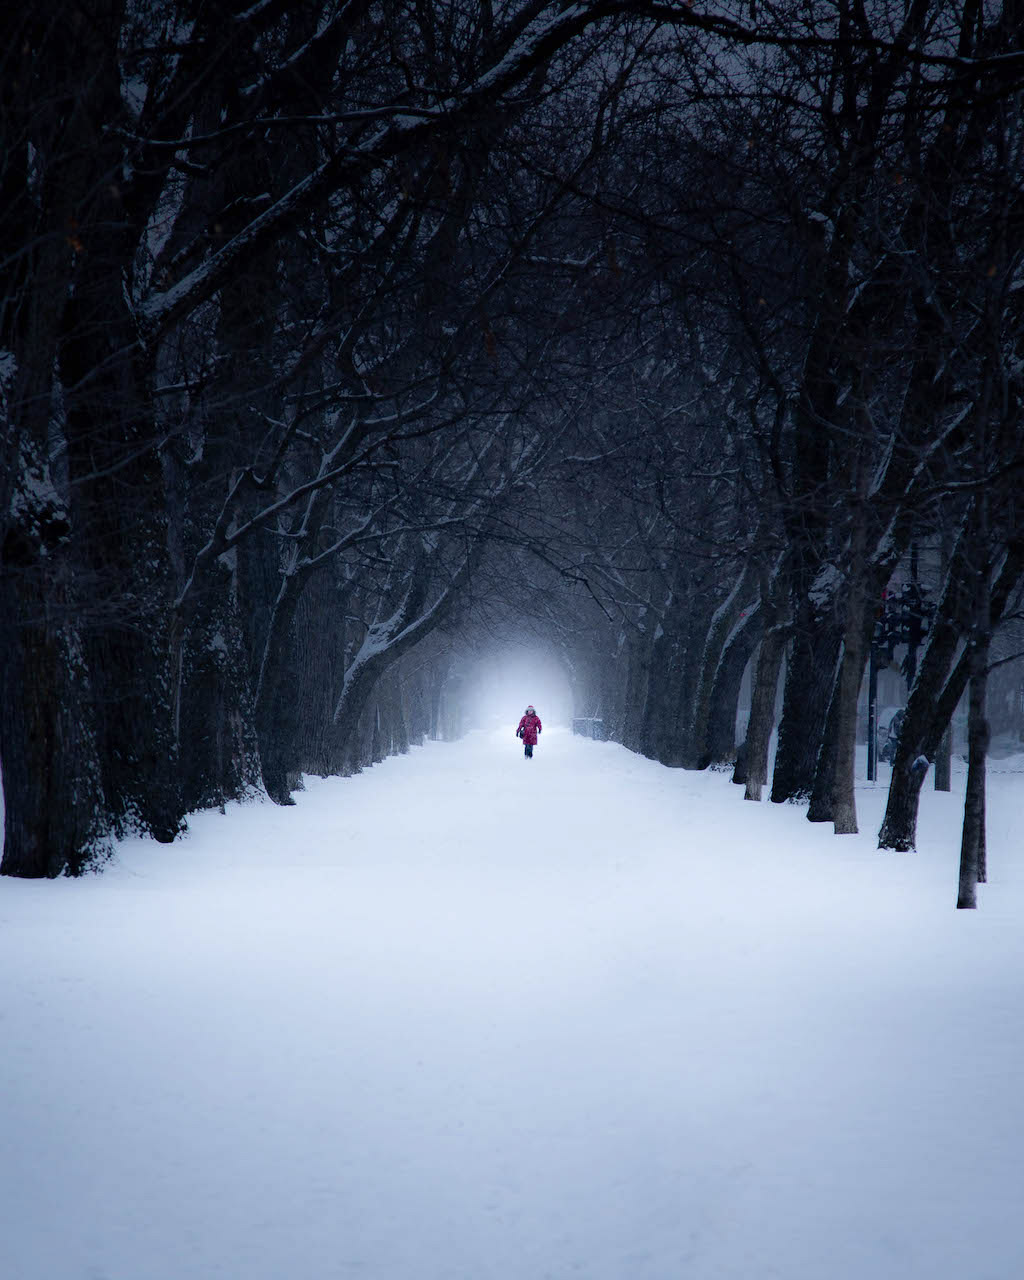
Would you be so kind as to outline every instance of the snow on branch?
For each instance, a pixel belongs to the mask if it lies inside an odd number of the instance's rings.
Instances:
[[[323,161],[226,243],[171,287],[146,299],[136,311],[144,339],[149,341],[211,295],[249,258],[310,206],[346,180],[381,165],[431,133],[473,119],[542,64],[544,60],[598,19],[627,7],[622,0],[609,4],[587,0],[563,8],[553,4],[544,7],[505,51],[500,51],[494,64],[458,94],[449,96],[427,115],[415,108],[396,109],[388,122],[354,147],[341,148]]]

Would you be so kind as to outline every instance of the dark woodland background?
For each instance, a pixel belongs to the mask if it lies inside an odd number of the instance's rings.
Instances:
[[[303,773],[347,774],[425,737],[458,733],[460,671],[498,638],[550,647],[568,674],[580,716],[601,716],[607,735],[672,767],[734,766],[747,798],[806,802],[810,818],[855,831],[854,762],[865,673],[902,659],[908,691],[881,846],[911,849],[925,765],[948,787],[951,721],[960,706],[969,758],[960,906],[984,877],[984,774],[993,701],[1019,709],[1020,675],[992,696],[1012,653],[1024,561],[1022,470],[1022,13],[1020,4],[909,0],[705,4],[534,0],[87,1],[7,7],[0,21],[0,397],[0,751],[6,812],[4,874],[49,877],[102,864],[112,837],[132,829],[171,842],[190,812],[262,789],[284,805]],[[751,705],[741,744],[736,731],[741,685]]]

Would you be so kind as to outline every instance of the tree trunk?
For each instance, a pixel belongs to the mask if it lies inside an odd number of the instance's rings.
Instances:
[[[947,725],[941,740],[934,764],[934,791],[950,792],[951,788],[952,732],[952,725]]]
[[[185,636],[180,640],[180,672],[174,676],[177,684],[175,730],[180,764],[179,775],[183,807],[187,813],[210,807],[222,807],[227,800],[237,799],[260,787],[259,755],[254,723],[247,656],[237,618],[227,571],[221,569],[211,592],[188,622],[175,620]]]
[[[737,744],[731,779],[732,784],[746,786],[748,779],[747,742],[744,740]]]
[[[692,769],[698,768],[700,764],[697,738],[699,709],[701,698],[701,684],[704,677],[712,615],[708,609],[693,605],[684,618],[681,633],[684,638],[681,648],[680,683],[673,716],[669,726],[670,734],[659,757],[667,765]],[[713,648],[719,647],[716,637],[711,642]]]
[[[868,491],[869,475],[867,451],[872,425],[859,410],[858,421],[863,435],[856,451],[854,465],[854,498],[850,515],[850,577],[847,586],[842,657],[835,690],[836,708],[826,746],[832,753],[831,767],[827,775],[827,788],[832,811],[833,831],[839,836],[856,836],[856,725],[858,721],[858,703],[874,625],[873,611],[868,610]]]
[[[742,634],[744,617],[755,605],[755,565],[748,561],[727,598],[715,611],[710,620],[701,651],[701,657],[696,677],[688,755],[693,766],[700,769],[707,768],[712,759],[709,740],[709,726],[713,711],[715,688],[727,648],[738,631]],[[741,667],[733,686],[737,696],[743,667]],[[746,648],[746,657],[752,650],[754,641],[749,641]],[[735,744],[733,739],[726,749],[731,756]],[[729,738],[734,738],[734,724]]]
[[[99,761],[88,706],[80,699],[84,678],[81,653],[70,630],[48,626],[45,620],[46,603],[29,578],[17,578],[8,564],[0,580],[0,746],[5,814],[4,847],[0,874],[25,878],[51,878],[64,873],[77,874],[103,861],[109,854]],[[17,625],[18,617],[37,619]]]
[[[441,739],[441,707],[443,687],[447,676],[448,668],[446,664],[443,669],[435,670],[432,675],[430,686],[430,714],[429,737],[433,742]]]
[[[966,528],[951,566],[951,570],[908,701],[894,762],[886,811],[877,847],[905,851],[915,848],[917,814],[920,790],[928,761],[932,759],[962,697],[970,677],[971,650],[966,648],[947,677],[954,652],[960,642],[959,623],[967,606],[966,584],[971,578],[971,569],[965,557]],[[1011,540],[996,583],[989,593],[989,627],[999,621],[1024,569],[1024,540]]]
[[[387,754],[387,734],[385,722],[386,717],[382,712],[382,700],[378,697],[373,704],[372,711],[372,723],[370,749],[370,758],[371,764],[377,764],[382,762]]]
[[[746,779],[745,800],[761,801],[762,790],[767,781],[769,747],[774,724],[779,678],[788,638],[788,628],[777,623],[767,625],[758,658],[752,693],[751,711],[746,738]]]
[[[832,790],[834,834],[856,834],[858,830],[855,799],[855,785],[858,703],[859,691],[863,676],[865,653],[863,648],[860,653],[845,651],[838,692],[839,708],[836,731],[836,755]]]
[[[893,764],[886,810],[879,836],[878,847],[904,852],[916,849],[916,825],[921,787],[927,772],[929,755],[933,754],[968,683],[968,652],[964,651],[944,685],[935,682],[939,673],[932,671],[927,682],[920,682],[920,670],[911,695],[921,689],[920,698],[925,696],[925,690],[931,690],[936,697],[930,709],[930,716],[921,727],[916,719],[912,724],[912,737],[907,732],[911,705],[909,701]]]
[[[976,886],[987,878],[985,822],[986,769],[990,735],[987,713],[987,686],[992,637],[993,606],[989,559],[990,517],[988,492],[983,489],[977,496],[978,524],[973,578],[976,584],[973,603],[972,634],[968,645],[969,689],[968,718],[968,771],[964,809],[957,909],[974,909],[977,905]],[[982,434],[979,444],[982,473],[990,464],[987,434]]]
[[[837,767],[840,727],[841,689],[842,660],[837,672],[829,704],[815,769],[814,781],[808,803],[807,819],[812,822],[827,822],[835,820],[835,783]]]
[[[976,885],[986,879],[985,854],[985,802],[986,768],[989,734],[986,712],[987,672],[990,643],[986,635],[972,643],[971,672],[969,688],[968,743],[969,759],[962,834],[957,909],[974,909],[977,905]]]
[[[915,849],[917,812],[923,772],[913,765],[923,756],[942,692],[950,686],[949,674],[960,639],[960,628],[967,604],[967,546],[969,533],[966,523],[961,530],[949,564],[949,569],[925,649],[908,696],[904,719],[893,761],[886,811],[879,834],[878,847],[903,852]],[[964,663],[960,693],[966,685],[966,667]],[[948,724],[948,718],[939,731],[944,731]],[[958,695],[949,715],[959,700]]]
[[[646,676],[642,694],[642,715],[636,749],[645,757],[667,763],[670,750],[671,727],[678,701],[680,680],[680,641],[666,626],[671,627],[670,611],[666,609],[666,614],[656,627],[647,655]]]
[[[822,623],[805,616],[800,627],[794,634],[786,675],[783,708],[771,795],[772,802],[777,803],[805,799],[811,794],[830,700],[835,680],[841,633],[834,623]]]
[[[723,764],[733,758],[736,750],[736,729],[737,709],[743,676],[752,655],[762,637],[763,629],[763,612],[760,606],[755,606],[746,612],[726,645],[716,672],[709,708],[705,742],[698,761],[700,768]]]
[[[292,686],[296,675],[289,662],[295,616],[305,578],[297,573],[285,573],[272,616],[256,693],[255,718],[263,781],[268,795],[276,804],[293,805],[288,779],[294,758],[293,748],[297,729],[296,700]]]
[[[634,630],[627,641],[627,667],[621,742],[629,750],[639,753],[643,740],[643,727],[647,705],[651,668],[651,653],[660,624],[656,619],[652,610],[647,610],[642,624]]]
[[[952,723],[948,723],[939,744],[934,761],[934,791],[951,792],[952,772],[953,736]],[[942,555],[943,581],[948,573],[953,553],[948,527],[943,531],[942,542]]]
[[[855,799],[855,785],[858,702],[874,624],[873,612],[867,609],[868,570],[866,565],[867,515],[866,506],[868,474],[863,444],[856,465],[856,501],[852,515],[850,575],[847,597],[843,652],[836,692],[838,704],[834,728],[834,760],[831,783],[834,834],[856,834],[858,830]],[[863,424],[867,438],[869,424]]]

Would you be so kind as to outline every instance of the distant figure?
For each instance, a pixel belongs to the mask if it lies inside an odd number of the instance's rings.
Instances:
[[[542,723],[531,704],[521,719],[516,734],[524,743],[524,754],[527,759],[532,759],[534,747],[537,743],[539,735],[542,729]]]

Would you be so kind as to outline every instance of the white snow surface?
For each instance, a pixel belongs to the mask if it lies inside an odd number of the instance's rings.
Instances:
[[[875,850],[885,786],[857,790],[862,835],[836,838],[797,807],[748,804],[726,774],[670,771],[616,747],[546,730],[530,763],[509,728],[425,746],[347,780],[309,780],[293,809],[259,802],[195,816],[179,845],[126,841],[106,874],[75,880],[0,883],[0,1272],[11,1280],[937,1280],[1009,1280],[1024,1273],[1021,1140],[1024,1133],[1024,863],[1017,838],[1023,775],[1009,768],[990,777],[990,877],[977,912],[954,911],[963,775],[948,796],[925,787],[916,855]]]

